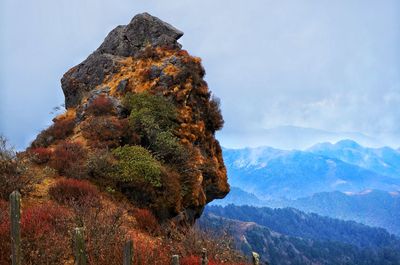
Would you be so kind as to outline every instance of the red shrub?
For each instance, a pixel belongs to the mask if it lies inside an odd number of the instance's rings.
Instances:
[[[120,120],[115,117],[93,117],[95,118],[90,118],[83,123],[82,128],[82,132],[83,136],[87,139],[91,146],[96,147],[107,147],[114,148],[120,145],[123,137],[127,134],[128,124],[126,120]]]
[[[11,255],[10,234],[10,225],[9,218],[8,203],[5,201],[0,199],[0,264],[11,264],[10,255]]]
[[[146,209],[137,209],[135,213],[135,218],[140,229],[149,233],[153,235],[156,235],[160,233],[160,226],[158,221],[150,211]]]
[[[66,118],[57,119],[53,119],[54,123],[48,128],[40,133],[32,143],[31,146],[32,148],[41,147],[47,147],[54,143],[57,140],[62,140],[68,137],[73,131],[75,127],[75,117],[64,117]]]
[[[68,210],[52,203],[47,202],[40,205],[38,205],[22,210],[21,224],[22,249],[24,260],[24,264],[62,264],[70,257],[70,244],[69,231],[72,225],[72,215]]]
[[[60,261],[67,259],[70,254],[71,255],[68,235],[68,231],[72,222],[72,216],[67,210],[51,203],[44,203],[44,204],[31,207],[26,209],[22,209],[21,224],[22,250],[24,259],[22,264],[64,264]],[[11,264],[10,255],[11,255],[10,232],[10,224],[8,208],[8,204],[4,201],[0,201],[0,264]]]
[[[114,113],[114,107],[112,102],[110,98],[109,98],[104,95],[100,95],[92,101],[87,109],[87,113],[90,114],[92,114],[96,116],[105,115]]]
[[[75,120],[71,118],[64,118],[66,119],[56,120],[55,120],[53,125],[49,128],[50,134],[56,139],[65,139],[66,137],[72,133],[75,126]]]
[[[23,235],[33,239],[36,238],[41,237],[45,235],[53,230],[65,231],[65,223],[71,216],[70,212],[64,208],[49,202],[47,202],[40,205],[29,208],[22,211],[21,224],[21,228]]]
[[[50,161],[52,154],[52,150],[48,148],[42,147],[38,147],[30,150],[29,152],[32,156],[32,160],[37,164],[44,164]]]
[[[192,255],[190,256],[185,257],[180,260],[181,261],[181,265],[200,265],[200,257]]]
[[[167,245],[161,242],[151,242],[144,240],[137,240],[133,239],[134,245],[134,265],[150,264],[153,265],[161,265],[170,264],[171,260],[170,249]]]
[[[201,265],[201,257],[192,255],[186,257],[184,257],[180,260],[180,264],[183,265]],[[209,260],[208,265],[246,265],[246,263],[242,263],[224,262],[220,262],[213,260]]]
[[[100,196],[99,192],[95,186],[88,181],[72,179],[60,179],[54,185],[50,187],[49,192],[50,197],[54,200],[61,204],[74,205],[76,204],[81,205],[98,205]]]
[[[79,178],[84,174],[84,167],[86,156],[86,151],[82,145],[78,142],[73,142],[65,141],[57,145],[55,149],[53,154],[52,165],[59,173],[59,174],[70,177]]]

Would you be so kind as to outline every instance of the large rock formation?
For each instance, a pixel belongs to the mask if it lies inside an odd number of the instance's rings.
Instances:
[[[65,106],[68,108],[77,106],[84,95],[102,83],[107,76],[117,73],[121,65],[120,61],[124,58],[129,57],[134,57],[142,50],[149,45],[153,47],[163,47],[180,49],[181,45],[177,41],[184,33],[157,18],[145,13],[135,16],[127,26],[119,26],[110,32],[104,41],[96,51],[91,54],[88,58],[78,65],[69,70],[63,77],[61,81],[63,90],[65,97]]]
[[[229,191],[225,167],[223,162],[221,148],[214,135],[216,130],[221,129],[223,122],[218,106],[218,102],[212,98],[206,83],[203,79],[205,73],[199,58],[190,56],[177,41],[184,34],[170,25],[151,15],[144,13],[135,16],[128,25],[117,27],[110,32],[98,49],[85,60],[65,73],[61,81],[63,91],[65,95],[65,106],[75,118],[75,129],[70,139],[78,139],[83,125],[88,118],[87,110],[95,99],[101,96],[111,101],[116,111],[112,115],[120,120],[126,119],[128,114],[122,103],[125,96],[130,93],[134,94],[146,92],[155,95],[161,95],[176,107],[178,114],[177,121],[178,127],[174,130],[174,134],[187,151],[188,161],[183,168],[178,170],[171,181],[182,187],[190,182],[190,192],[179,191],[175,200],[173,207],[169,206],[167,210],[158,205],[154,211],[168,211],[167,217],[192,222],[200,215],[206,203],[218,198],[223,198]],[[121,140],[120,145],[132,144],[128,141]],[[137,187],[133,192],[142,192]]]

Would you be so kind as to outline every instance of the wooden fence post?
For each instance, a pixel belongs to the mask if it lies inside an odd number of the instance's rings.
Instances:
[[[123,263],[123,265],[133,265],[133,242],[134,241],[130,240],[126,242],[124,246]]]
[[[252,255],[253,265],[260,265],[260,257],[258,253],[254,252],[252,252]]]
[[[87,257],[85,247],[84,230],[81,226],[81,228],[75,228],[74,231],[73,239],[74,249],[75,265],[86,265],[87,263]]]
[[[21,233],[20,229],[21,209],[21,196],[19,192],[15,191],[10,194],[10,206],[11,228],[11,236],[12,258],[12,265],[21,265]]]
[[[179,256],[180,255],[173,255],[172,258],[172,265],[180,265]]]
[[[203,248],[202,251],[201,265],[208,265],[207,250],[208,249]]]

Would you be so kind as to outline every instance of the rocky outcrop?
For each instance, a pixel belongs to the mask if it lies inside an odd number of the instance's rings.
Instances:
[[[223,121],[217,100],[213,99],[203,78],[205,73],[199,58],[190,56],[177,41],[184,34],[170,25],[151,15],[144,13],[135,16],[127,26],[119,26],[110,32],[98,49],[85,60],[65,73],[61,81],[63,91],[65,95],[65,105],[70,113],[74,113],[78,128],[80,123],[89,124],[95,126],[94,122],[85,121],[87,109],[100,96],[112,103],[114,118],[107,118],[105,122],[110,121],[114,123],[114,129],[122,127],[116,118],[121,120],[126,119],[127,115],[121,102],[127,93],[138,94],[146,91],[151,94],[163,96],[176,107],[178,114],[177,120],[178,126],[174,132],[180,143],[187,150],[188,162],[185,167],[170,175],[175,177],[171,181],[181,186],[172,205],[167,210],[157,208],[158,211],[167,211],[170,218],[174,217],[178,221],[192,222],[199,217],[205,205],[214,199],[224,197],[229,191],[225,166],[222,157],[222,151],[218,142],[215,138],[215,131],[222,127]],[[190,186],[189,190],[182,189],[183,185]],[[79,128],[73,132],[79,135]],[[135,192],[142,192],[135,187]],[[76,135],[72,137],[80,138]]]
[[[119,26],[110,32],[98,49],[94,52],[83,62],[69,70],[61,79],[62,87],[65,97],[65,108],[76,107],[85,94],[93,89],[104,81],[105,77],[116,73],[121,66],[120,61],[123,57],[135,57],[141,50],[149,45],[153,47],[165,47],[179,50],[181,46],[177,41],[184,33],[157,18],[146,13],[135,16],[128,25],[123,26]]]

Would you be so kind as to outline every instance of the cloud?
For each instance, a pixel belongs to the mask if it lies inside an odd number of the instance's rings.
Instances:
[[[101,43],[107,33],[118,24],[126,24],[136,13],[147,11],[165,20],[185,32],[182,43],[192,54],[202,57],[207,73],[206,78],[212,91],[221,98],[226,125],[219,135],[222,142],[240,128],[250,137],[253,132],[261,133],[265,129],[287,125],[314,128],[331,131],[353,131],[380,138],[393,138],[400,133],[400,61],[400,33],[397,28],[400,23],[400,4],[397,0],[375,1],[354,0],[322,1],[300,1],[296,0],[280,1],[265,0],[243,1],[239,0],[201,1],[141,1],[121,0],[100,3],[94,0],[40,0],[36,1],[6,0],[1,2],[0,85],[0,109],[1,115],[0,128],[19,148],[27,145],[37,132],[50,123],[52,107],[64,101],[59,81],[65,71],[82,60]]]

